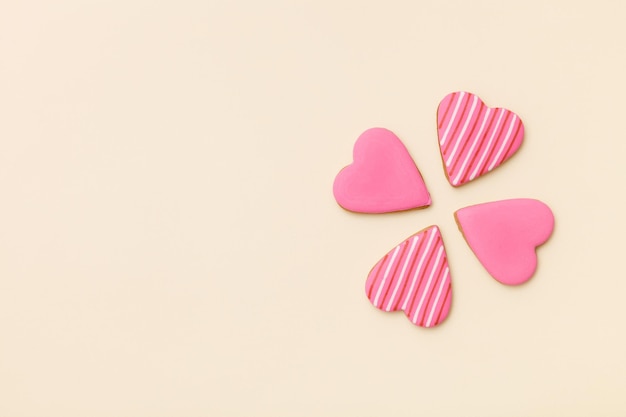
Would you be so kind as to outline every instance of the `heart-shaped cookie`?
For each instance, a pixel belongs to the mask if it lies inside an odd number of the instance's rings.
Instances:
[[[542,202],[532,199],[511,199],[480,204],[462,208],[455,213],[455,217],[461,231],[470,247],[482,264],[495,279],[504,284],[511,285],[521,284],[529,280],[534,273],[537,265],[536,247],[547,241],[553,231],[554,223],[554,217],[550,208]]]
[[[354,162],[340,171],[334,180],[333,191],[335,198],[339,205],[350,211],[366,213],[382,213],[406,210],[430,205],[431,201],[429,193],[418,169],[402,142],[393,132],[383,128],[371,128],[360,135],[354,146],[353,155]]]
[[[378,262],[370,272],[366,282],[365,289],[367,297],[375,307],[384,311],[403,311],[412,323],[424,327],[432,327],[441,323],[448,315],[451,303],[451,281],[446,252],[438,226],[431,226],[408,238],[393,249]]]
[[[446,175],[451,185],[460,186],[491,171],[508,159],[519,149],[524,137],[524,127],[520,117],[508,109],[487,107],[479,97],[471,93],[461,91],[449,94],[440,102],[437,112],[437,122],[440,150]]]

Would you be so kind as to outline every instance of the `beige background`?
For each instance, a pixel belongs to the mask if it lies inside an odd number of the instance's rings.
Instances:
[[[485,2],[195,1],[95,1],[17,2],[5,0],[0,15],[0,417],[153,416],[626,416],[624,221],[625,7],[623,2]],[[364,280],[371,266],[400,240],[430,224],[441,225],[450,259],[454,290],[453,308],[447,322],[432,331],[414,327],[400,314],[383,314],[372,307],[364,295]],[[451,212],[467,204],[512,197],[537,197],[552,206],[558,223],[552,239],[539,250],[540,266],[534,280],[518,288],[503,287],[488,276],[458,234]],[[436,142],[435,111],[440,98],[458,88],[476,92],[491,106],[503,105],[521,114],[527,128],[526,141],[516,156],[491,175],[455,190],[444,179]],[[435,202],[430,209],[375,217],[341,211],[330,192],[336,171],[350,162],[353,142],[366,127],[389,127],[403,139],[421,169]]]

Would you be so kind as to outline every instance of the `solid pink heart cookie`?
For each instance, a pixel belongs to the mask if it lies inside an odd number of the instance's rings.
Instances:
[[[393,249],[378,262],[370,272],[366,282],[365,289],[367,297],[376,308],[385,311],[403,311],[413,324],[424,327],[433,327],[443,322],[448,315],[451,303],[451,281],[446,252],[438,226],[431,226],[408,238]]]
[[[554,223],[554,217],[552,211],[546,204],[534,199],[511,199],[474,205],[460,209],[455,214],[458,225],[468,244],[481,263],[494,278],[503,284],[512,285],[522,284],[531,278],[535,271],[537,264],[536,247],[547,241],[553,231]]]
[[[361,134],[354,145],[353,156],[354,162],[340,171],[334,180],[333,191],[335,198],[339,205],[350,211],[366,213],[382,213],[406,210],[414,208],[430,206],[431,200],[429,193],[418,169],[402,142],[393,132],[383,128],[372,128]]]
[[[487,107],[479,97],[471,93],[465,92],[455,92],[448,95],[440,102],[437,112],[437,121],[440,150],[446,175],[451,185],[456,186],[462,185],[493,170],[507,160],[519,149],[524,137],[524,127],[520,117],[508,109]]]

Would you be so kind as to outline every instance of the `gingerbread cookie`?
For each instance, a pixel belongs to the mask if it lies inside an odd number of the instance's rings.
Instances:
[[[511,285],[522,284],[531,278],[535,271],[537,264],[536,247],[547,241],[553,231],[554,223],[554,217],[552,211],[546,204],[534,199],[512,199],[479,204],[460,209],[455,214],[456,221],[469,246],[482,264],[495,279],[504,284]]]
[[[487,107],[479,97],[471,93],[461,91],[449,94],[440,102],[437,112],[437,124],[440,150],[446,175],[451,185],[460,186],[493,170],[507,160],[519,149],[524,137],[524,127],[520,117],[508,109]]]
[[[410,237],[395,247],[376,264],[370,272],[365,285],[366,294],[371,303],[377,308],[384,311],[403,311],[413,324],[424,327],[433,327],[444,321],[448,315],[451,303],[452,293],[451,281],[446,252],[438,226],[431,226]]]
[[[397,136],[392,132],[383,128],[372,128],[361,134],[354,145],[353,156],[354,162],[340,171],[334,181],[333,190],[334,196],[339,205],[346,209],[354,212],[369,213],[382,213],[400,211],[428,206],[432,203],[429,193],[418,169],[406,148]]]

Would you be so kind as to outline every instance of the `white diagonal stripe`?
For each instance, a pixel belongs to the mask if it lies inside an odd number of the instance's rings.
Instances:
[[[435,229],[433,229],[429,240],[426,248],[419,261],[410,286],[409,290],[406,295],[402,306],[402,310],[405,310],[408,302],[413,292],[414,287],[420,272],[424,260],[427,254],[429,253],[431,245],[435,235]]]
[[[479,162],[472,173],[469,180],[473,180],[476,176],[478,171],[481,166],[483,161],[491,146],[492,141],[496,134],[502,118],[504,114],[504,109],[500,109],[500,115],[497,121],[496,125],[487,145],[487,146],[480,159]]]
[[[449,272],[449,268],[447,266],[444,273],[444,278],[443,278],[438,290],[435,300],[431,308],[431,311],[427,320],[426,327],[430,327],[434,313],[438,304],[444,285],[447,280]]]
[[[411,258],[417,242],[419,240],[419,236],[413,236],[411,247],[407,256],[404,264],[399,278],[396,284],[386,308],[386,311],[390,311],[392,305],[398,290],[403,280],[406,270],[408,264]]]
[[[502,152],[510,137],[515,123],[517,119],[516,115],[513,116],[513,117],[506,136],[497,154],[493,160],[492,161],[488,168],[488,171],[491,171],[498,160]]]
[[[457,185],[464,172],[466,166],[478,142],[478,140],[481,136],[492,108],[488,108],[483,119],[480,129],[473,142],[456,177],[454,179],[452,184]]]
[[[389,274],[391,267],[392,266],[394,262],[401,245],[398,245],[395,249],[392,255],[392,258],[388,264],[383,279],[380,284],[377,291],[374,302],[374,306],[378,307],[378,302],[382,289]]]
[[[412,322],[415,323],[418,315],[420,311],[431,284],[434,275],[436,271],[443,252],[443,245],[439,248],[435,264],[432,269],[428,280],[419,302],[412,319]]]
[[[457,150],[459,145],[462,141],[462,138],[471,120],[478,100],[478,96],[474,96],[474,99],[470,111],[469,115],[465,122],[459,135],[456,139],[456,142],[452,152],[446,162],[446,165],[448,168]]]
[[[447,136],[456,116],[459,107],[462,100],[464,96],[465,92],[460,92],[459,96],[458,94],[456,105],[453,111],[453,113],[442,138],[440,142],[440,145],[444,145],[445,142],[447,138]]]

